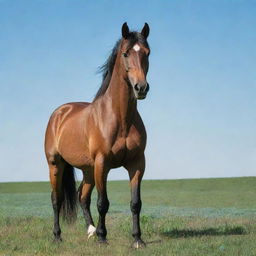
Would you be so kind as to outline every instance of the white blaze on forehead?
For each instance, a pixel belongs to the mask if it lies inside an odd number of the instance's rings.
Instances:
[[[136,52],[140,50],[140,46],[137,44],[136,43],[133,47],[133,48]]]

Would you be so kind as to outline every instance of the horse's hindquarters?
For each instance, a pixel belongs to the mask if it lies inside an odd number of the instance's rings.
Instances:
[[[90,160],[88,145],[88,139],[86,135],[86,127],[88,114],[87,107],[90,103],[68,103],[58,108],[52,115],[49,121],[48,126],[46,131],[45,142],[45,151],[48,162],[49,162],[49,159],[54,159],[56,155],[60,155],[66,162],[73,166],[78,167],[84,166],[93,164],[91,158]]]

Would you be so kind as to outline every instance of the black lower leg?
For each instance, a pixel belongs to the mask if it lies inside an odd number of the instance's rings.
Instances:
[[[140,213],[142,204],[140,196],[140,186],[141,185],[137,184],[132,187],[132,199],[130,205],[132,214],[133,222],[133,227],[132,236],[134,237],[134,241],[132,247],[136,248],[145,247],[145,244],[141,238],[140,219]]]
[[[58,198],[55,192],[52,192],[51,196],[53,209],[54,213],[54,227],[53,232],[55,240],[59,241],[63,240],[61,238],[61,231],[59,223],[59,216],[61,205],[61,198]]]
[[[99,219],[97,227],[96,233],[100,242],[104,242],[106,241],[107,229],[106,231],[105,218],[107,211],[108,213],[109,205],[109,201],[106,194],[103,195],[99,194],[98,194],[98,199],[97,206],[99,214]]]
[[[140,219],[140,213],[142,204],[140,198],[136,197],[137,198],[133,198],[130,204],[132,213],[133,223],[133,227],[132,236],[133,236],[135,240],[140,240],[141,238]]]
[[[83,198],[80,202],[80,203],[83,213],[86,223],[87,227],[89,227],[89,225],[93,225],[94,227],[94,224],[91,213],[90,209],[91,199],[92,198],[87,198],[85,199],[83,201]]]

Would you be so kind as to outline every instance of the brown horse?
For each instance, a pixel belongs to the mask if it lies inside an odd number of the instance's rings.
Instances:
[[[133,218],[133,234],[134,240],[133,247],[138,248],[146,245],[141,238],[141,234],[139,217],[141,208],[140,186],[145,167],[145,161],[144,152],[146,144],[146,132],[141,118],[137,110],[137,99],[145,99],[149,88],[146,78],[148,67],[148,58],[150,51],[147,41],[149,33],[149,27],[146,22],[141,32],[131,32],[125,22],[122,27],[122,37],[116,44],[109,58],[102,67],[103,75],[103,82],[92,103],[79,102],[65,104],[56,109],[50,118],[46,132],[45,141],[45,152],[49,167],[52,190],[51,196],[54,213],[54,236],[56,240],[61,241],[61,231],[59,223],[59,215],[61,211],[66,220],[72,220],[76,215],[76,206],[77,196],[73,171],[74,167],[81,169],[83,173],[83,179],[78,192],[79,201],[86,221],[89,237],[96,232],[99,242],[106,242],[107,231],[105,224],[105,217],[109,207],[106,184],[108,172],[113,168],[123,166],[128,170],[131,184],[131,201],[130,205]],[[98,224],[96,230],[90,211],[91,194],[95,184],[98,194],[97,206],[99,214]]]

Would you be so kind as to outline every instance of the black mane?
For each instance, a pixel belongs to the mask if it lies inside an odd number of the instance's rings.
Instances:
[[[107,59],[105,63],[99,68],[99,72],[103,74],[102,77],[102,82],[101,86],[97,92],[95,96],[94,101],[104,94],[106,91],[109,85],[112,75],[115,63],[119,48],[122,39],[119,39],[116,43],[112,50],[110,55]],[[143,45],[147,48],[149,48],[149,46],[146,40],[140,33],[136,32],[130,32],[129,36],[127,40],[129,40],[129,49],[133,47],[135,43],[139,43]]]

